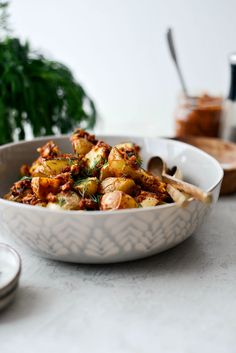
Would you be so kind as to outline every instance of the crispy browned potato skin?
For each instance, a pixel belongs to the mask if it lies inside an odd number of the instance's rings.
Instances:
[[[93,145],[91,142],[84,138],[80,138],[82,137],[76,139],[72,139],[72,143],[73,149],[76,155],[79,156],[83,156],[85,155],[92,149]]]
[[[70,170],[72,166],[79,166],[79,162],[77,158],[63,158],[58,157],[60,158],[48,159],[40,159],[35,163],[34,163],[30,169],[30,172],[33,177],[39,176],[37,177],[51,177],[60,174],[67,169]]]
[[[101,210],[113,210],[122,209],[133,208],[137,208],[138,206],[134,198],[133,198],[129,195],[121,191],[114,191],[104,194],[102,197],[100,207]]]
[[[128,142],[117,145],[112,148],[103,141],[97,141],[94,136],[79,128],[71,137],[72,144],[75,154],[63,154],[52,140],[37,150],[41,155],[30,167],[26,165],[22,166],[21,174],[30,178],[24,178],[15,183],[6,198],[15,201],[33,205],[37,204],[48,205],[63,209],[92,210],[102,209],[101,210],[130,208],[155,206],[159,203],[171,201],[166,189],[166,184],[140,167],[141,161],[139,154],[140,149],[137,145]]]
[[[61,186],[61,182],[60,180],[55,178],[39,177],[33,177],[31,181],[31,186],[34,193],[36,197],[42,200],[46,200],[49,193],[57,194],[59,192],[60,184]]]
[[[119,150],[115,147],[113,147],[109,156],[108,161],[110,171],[114,176],[119,177],[125,176],[131,178],[138,183],[145,189],[152,192],[162,194],[164,198],[166,194],[166,183],[161,182],[159,178],[152,175],[141,168],[134,168]]]
[[[135,183],[132,179],[128,178],[120,177],[109,177],[102,181],[99,187],[99,192],[102,194],[115,191],[122,191],[127,194],[131,194],[135,187]]]
[[[137,169],[134,169],[130,164],[128,160],[125,160],[123,154],[115,147],[113,147],[109,155],[108,160],[109,169],[113,176],[120,177],[130,177],[133,179],[137,178]]]
[[[92,148],[97,142],[94,135],[92,135],[81,129],[77,129],[71,136],[70,141],[71,139],[72,146],[75,153],[78,157],[82,157],[86,155]]]

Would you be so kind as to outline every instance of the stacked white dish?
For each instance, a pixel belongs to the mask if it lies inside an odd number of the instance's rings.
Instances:
[[[21,259],[18,253],[11,247],[5,244],[0,243],[0,310],[4,309],[7,306],[12,302],[16,294],[18,286],[21,269]]]

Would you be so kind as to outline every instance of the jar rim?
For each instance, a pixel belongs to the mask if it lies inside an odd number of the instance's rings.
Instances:
[[[203,108],[204,109],[210,107],[208,108],[216,107],[221,108],[223,104],[223,97],[219,96],[212,96],[204,94],[203,95],[199,95],[193,96],[195,95],[189,96],[187,96],[183,94],[179,97],[180,105],[185,106],[191,108],[197,108],[199,109]]]

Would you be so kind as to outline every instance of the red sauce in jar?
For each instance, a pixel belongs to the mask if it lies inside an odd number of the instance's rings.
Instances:
[[[175,119],[176,117],[175,124],[176,136],[179,137],[194,136],[198,136],[219,137],[220,133],[222,116],[223,102],[222,97],[213,97],[205,94],[199,97],[183,97],[177,109]]]

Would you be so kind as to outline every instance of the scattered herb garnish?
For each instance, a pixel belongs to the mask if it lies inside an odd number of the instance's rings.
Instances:
[[[65,206],[66,200],[66,199],[61,197],[60,199],[59,197],[58,203],[61,208],[64,204]]]
[[[68,161],[69,166],[71,166],[75,165],[76,161],[75,157],[74,159],[70,158],[67,159]]]
[[[136,157],[137,163],[139,167],[142,167],[143,162],[142,158],[138,155],[136,155]]]
[[[101,194],[94,194],[96,195],[92,195],[88,196],[90,197],[90,199],[99,204],[102,196]]]
[[[84,182],[87,178],[79,178],[74,182],[74,186],[77,186]]]
[[[27,180],[32,180],[32,177],[28,176],[23,176],[20,180],[20,181]]]

